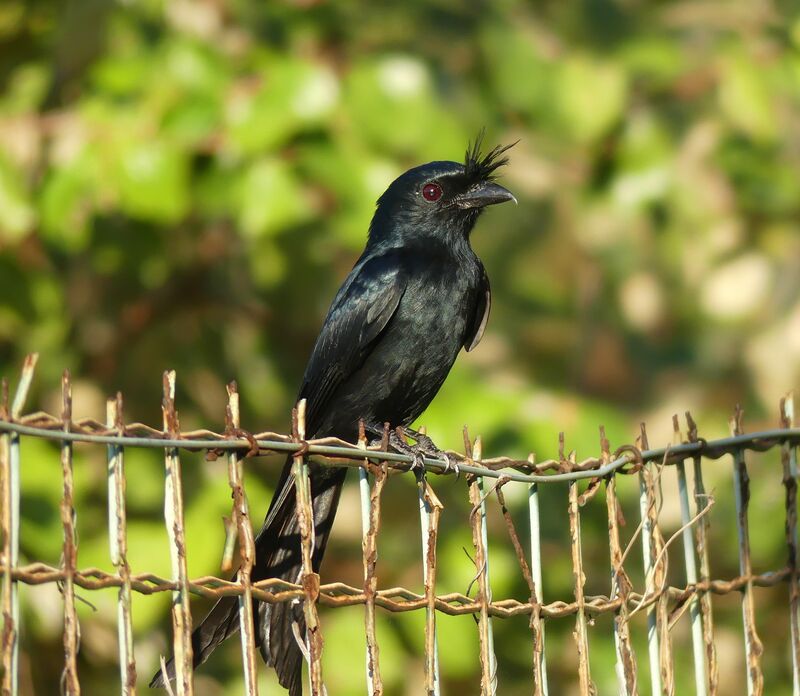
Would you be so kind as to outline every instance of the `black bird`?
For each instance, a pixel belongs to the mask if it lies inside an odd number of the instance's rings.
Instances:
[[[365,250],[339,290],[326,317],[306,369],[299,397],[307,399],[306,430],[309,438],[335,436],[351,442],[357,438],[359,420],[363,418],[369,433],[382,434],[384,423],[405,428],[418,418],[437,393],[462,347],[470,352],[482,338],[490,310],[490,285],[484,267],[470,246],[470,233],[484,207],[516,199],[494,180],[496,170],[508,162],[503,154],[510,146],[498,147],[481,157],[480,136],[466,154],[465,162],[437,161],[410,169],[395,180],[378,200]],[[294,583],[300,577],[301,561],[294,483],[288,458],[257,542],[252,581],[278,576]],[[294,634],[306,635],[301,606],[256,602],[257,639],[263,660],[275,668],[280,682],[292,696],[302,696],[301,674],[302,656]],[[346,470],[311,465],[311,488],[316,536],[312,566],[318,571],[334,519]],[[192,635],[195,667],[205,661],[220,642],[239,629],[237,597],[227,597],[219,600]],[[165,685],[160,670],[151,681],[152,688]],[[416,436],[417,448],[431,448],[430,440]],[[173,660],[166,665],[169,678],[175,678]],[[392,438],[396,448],[405,448],[399,438]]]

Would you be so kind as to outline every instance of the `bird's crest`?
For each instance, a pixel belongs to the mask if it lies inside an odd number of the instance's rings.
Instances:
[[[467,149],[465,159],[465,175],[471,179],[478,181],[494,180],[494,172],[499,168],[507,164],[510,159],[501,156],[520,141],[501,146],[496,146],[484,156],[481,155],[481,149],[486,129],[481,129],[474,141]]]

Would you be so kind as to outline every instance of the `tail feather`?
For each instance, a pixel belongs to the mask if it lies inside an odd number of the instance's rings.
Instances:
[[[206,661],[215,648],[228,637],[239,630],[238,609],[238,597],[224,597],[218,601],[192,634],[193,666],[196,667]],[[150,688],[164,688],[167,681],[175,680],[176,673],[176,667],[173,656],[166,662],[167,680],[160,669],[149,683]]]
[[[253,582],[274,577],[295,583],[300,576],[302,566],[294,484],[291,475],[291,460],[288,460],[282,473],[278,491],[272,501],[263,526],[255,540],[256,556],[251,578]],[[302,696],[302,653],[297,643],[296,635],[305,638],[305,624],[301,604],[284,603],[272,604],[255,602],[256,640],[264,661],[275,668],[280,684],[289,690],[289,696]],[[319,467],[311,465],[311,491],[315,530],[315,544],[312,562],[315,573],[319,569],[334,519],[346,470]],[[238,597],[224,597],[217,602],[192,635],[193,663],[195,667],[205,662],[216,647],[239,629]],[[159,670],[150,683],[150,687],[163,687],[165,682],[164,674]],[[166,677],[171,681],[175,676],[174,658],[170,658],[166,665]]]

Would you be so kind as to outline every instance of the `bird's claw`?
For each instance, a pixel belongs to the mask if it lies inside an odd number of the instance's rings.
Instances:
[[[457,462],[453,462],[450,456],[444,451],[439,449],[428,435],[423,433],[406,428],[405,432],[413,438],[416,442],[416,447],[425,454],[433,458],[443,459],[445,462],[445,467],[442,472],[446,474],[455,473],[456,481],[460,475],[460,468]]]
[[[403,428],[399,427],[389,433],[389,444],[392,449],[401,454],[409,456],[412,460],[410,467],[411,471],[415,472],[419,476],[424,470],[424,451],[417,445],[409,445],[405,439],[405,432]]]
[[[410,470],[419,476],[425,471],[425,457],[444,460],[445,465],[441,472],[446,474],[455,473],[456,480],[459,478],[461,471],[458,463],[451,458],[447,453],[439,449],[428,435],[406,427],[399,426],[388,431],[388,444],[391,449],[399,454],[403,454],[411,458]],[[366,423],[365,428],[366,432],[372,435],[378,435],[383,434],[384,430],[375,424]],[[416,444],[409,445],[405,437],[410,437]],[[377,439],[372,443],[379,444]]]
[[[455,480],[458,480],[460,476],[460,468],[457,462],[452,461],[449,455],[445,452],[441,452],[441,456],[445,461],[446,465],[443,473],[449,474],[450,473],[455,473]]]

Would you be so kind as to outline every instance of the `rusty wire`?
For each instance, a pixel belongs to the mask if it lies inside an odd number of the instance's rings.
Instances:
[[[381,519],[381,498],[384,486],[388,477],[388,468],[385,463],[379,466],[374,465],[365,459],[363,468],[359,470],[362,494],[367,498],[363,506],[362,525],[363,530],[362,553],[364,572],[365,617],[365,635],[367,647],[366,662],[369,696],[382,696],[383,690],[380,669],[380,657],[376,631],[375,599],[377,591],[377,560],[378,554],[377,541]],[[359,447],[366,450],[367,442],[363,426],[359,434]],[[384,431],[384,437],[382,443],[384,449],[388,448],[388,425]],[[369,481],[369,473],[373,474],[374,482],[370,488]]]
[[[530,626],[533,694],[548,694],[544,638],[545,621],[573,617],[580,694],[595,694],[589,663],[589,625],[594,616],[612,613],[619,693],[636,694],[640,687],[629,618],[645,609],[649,619],[648,643],[653,694],[676,693],[670,631],[686,613],[691,617],[697,694],[718,693],[711,596],[741,592],[748,692],[763,694],[762,645],[755,628],[755,588],[787,584],[795,693],[800,692],[800,595],[797,562],[797,447],[800,430],[794,427],[792,399],[781,402],[779,429],[745,435],[739,410],[731,423],[732,436],[711,442],[701,439],[688,413],[686,440],[674,420],[674,440],[668,447],[649,449],[644,427],[637,446],[624,446],[613,453],[601,428],[599,456],[577,461],[574,452],[565,454],[562,434],[557,458],[535,464],[535,457],[482,459],[479,438],[473,443],[465,433],[465,454],[447,453],[458,462],[424,458],[427,473],[468,475],[477,593],[436,594],[437,540],[443,507],[427,477],[419,477],[423,557],[423,592],[397,587],[379,589],[377,567],[382,494],[390,469],[408,469],[412,458],[387,451],[387,439],[370,447],[362,433],[356,446],[330,438],[305,441],[304,402],[294,410],[292,435],[267,432],[252,434],[241,429],[236,385],[229,385],[225,432],[198,430],[181,433],[175,402],[175,374],[164,373],[163,429],[123,422],[121,395],[109,400],[106,423],[73,417],[69,374],[62,379],[62,412],[60,418],[41,412],[21,414],[36,361],[30,357],[12,405],[5,380],[0,388],[0,470],[3,613],[2,694],[15,695],[19,623],[17,584],[57,584],[63,595],[65,660],[61,686],[68,695],[81,693],[76,659],[80,648],[80,629],[75,610],[75,588],[90,590],[118,588],[121,693],[135,694],[136,672],[131,626],[131,594],[172,593],[173,645],[177,679],[174,694],[193,694],[190,594],[213,599],[238,596],[246,695],[258,696],[253,600],[302,604],[305,633],[296,636],[307,661],[312,696],[326,694],[322,672],[323,631],[317,607],[365,606],[367,688],[370,696],[383,694],[375,620],[376,607],[391,612],[425,611],[425,691],[434,696],[440,689],[435,614],[475,616],[478,624],[482,696],[498,693],[498,660],[493,647],[492,620],[527,615]],[[274,578],[251,582],[254,544],[243,475],[245,457],[272,452],[292,453],[303,570],[294,582]],[[336,582],[323,584],[313,568],[314,528],[308,473],[310,454],[322,465],[359,467],[361,474],[364,585],[358,587]],[[238,569],[232,580],[214,576],[188,578],[179,450],[206,451],[211,458],[226,454],[232,503],[222,566],[230,574],[238,541]],[[61,448],[63,553],[58,567],[35,561],[19,567],[19,438],[38,437],[58,442]],[[172,576],[132,572],[127,560],[124,449],[131,446],[161,449],[165,465],[165,518],[172,559]],[[72,448],[76,441],[108,446],[110,551],[114,572],[79,567],[75,517]],[[786,565],[772,572],[754,573],[751,562],[748,519],[749,481],[745,452],[779,448],[786,510]],[[702,459],[732,456],[741,573],[730,579],[711,579],[707,528],[713,498],[704,492]],[[568,481],[565,517],[569,524],[574,597],[548,601],[542,596],[538,509],[539,486],[555,481]],[[610,594],[586,595],[581,536],[581,510],[603,489],[608,523]],[[494,493],[527,590],[527,597],[495,599],[492,594],[486,505]],[[625,524],[617,491],[618,477],[634,475],[639,478],[641,522],[623,548],[620,529]],[[682,524],[676,532],[664,536],[660,527],[661,479],[671,467],[680,487]],[[531,547],[527,556],[503,491],[512,482],[528,483]],[[675,587],[668,583],[669,547],[682,537],[687,584]],[[635,542],[643,544],[644,588],[635,589],[625,569],[625,558]],[[684,461],[694,463],[693,510],[690,504]],[[590,480],[581,493],[579,480]]]
[[[232,435],[203,429],[182,432],[173,437],[168,433],[139,422],[124,425],[121,432],[92,418],[84,418],[71,422],[67,431],[62,419],[40,411],[28,415],[0,419],[0,433],[13,433],[53,440],[163,449],[170,447],[193,451],[207,451],[212,458],[232,449],[253,455],[253,446],[258,447],[258,454],[302,452],[320,457],[319,463],[324,466],[344,466],[357,468],[363,465],[364,452],[355,445],[332,437],[308,440],[298,444],[289,436],[270,431],[253,434],[240,431]],[[744,434],[710,441],[700,439],[666,447],[643,450],[631,445],[619,447],[607,464],[599,457],[591,457],[578,461],[547,459],[538,464],[508,457],[495,457],[468,464],[461,453],[448,451],[458,462],[458,473],[452,462],[426,456],[421,459],[426,469],[434,473],[456,475],[467,472],[483,477],[530,483],[550,483],[561,481],[601,478],[613,473],[626,475],[637,474],[642,463],[664,460],[665,454],[669,455],[664,463],[671,464],[694,455],[716,459],[743,449],[758,452],[762,452],[784,444],[800,445],[800,427],[791,427]],[[411,456],[383,450],[378,445],[368,448],[368,459],[377,462],[384,461],[393,468],[409,470],[415,462]]]
[[[741,591],[748,583],[760,587],[771,587],[784,583],[791,575],[792,571],[788,566],[778,570],[721,580],[701,581],[694,585],[681,588],[673,586],[666,587],[659,593],[647,595],[633,591],[628,595],[627,606],[631,609],[640,605],[645,607],[663,595],[676,602],[684,602],[696,594],[709,592],[718,596]],[[375,605],[392,612],[403,612],[424,609],[429,605],[427,596],[401,587],[393,587],[375,592]],[[305,589],[302,585],[278,579],[269,579],[251,583],[252,598],[269,603],[280,603],[304,598]],[[363,589],[338,582],[320,584],[318,599],[320,605],[331,607],[340,607],[366,604],[367,598]],[[242,596],[243,589],[240,583],[228,581],[216,576],[202,576],[187,582],[188,593],[211,600],[227,596]],[[65,570],[43,563],[33,563],[18,567],[11,572],[11,580],[33,585],[61,582],[66,578]],[[435,611],[452,616],[481,613],[482,603],[462,593],[435,595]],[[89,567],[74,572],[74,584],[86,590],[95,590],[121,587],[123,583],[119,576],[94,567]],[[148,573],[130,575],[131,590],[144,595],[177,591],[180,585],[175,581]],[[530,614],[532,610],[530,602],[510,598],[492,601],[488,606],[489,616],[504,618]],[[596,616],[619,610],[622,601],[619,596],[592,595],[585,597],[582,605],[587,615]],[[540,612],[543,618],[563,618],[576,615],[579,606],[577,602],[557,600],[540,606]],[[7,574],[3,566],[2,575]]]

